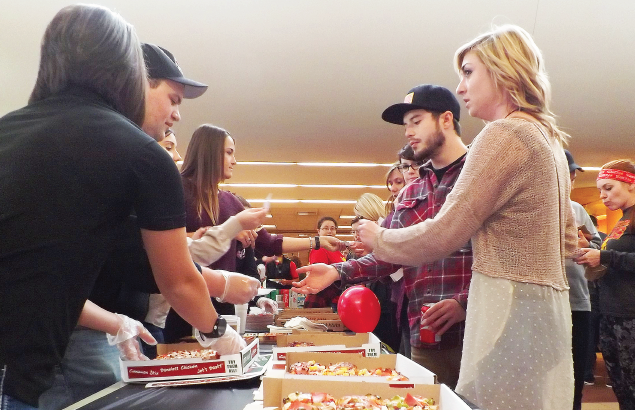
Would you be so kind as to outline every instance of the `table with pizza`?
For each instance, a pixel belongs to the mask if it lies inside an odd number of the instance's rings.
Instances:
[[[300,378],[294,381],[290,379],[292,391],[281,394],[282,404],[275,404],[283,410],[316,409],[389,409],[412,410],[446,410],[425,394],[406,393],[398,395],[392,393],[377,394],[377,390],[369,392],[354,390],[365,383],[348,383],[350,377],[363,377],[370,381],[385,380],[385,386],[389,388],[388,382],[408,382],[408,377],[400,373],[394,368],[361,367],[349,362],[322,362],[310,360],[286,364],[286,375],[289,379]],[[189,410],[212,409],[243,410],[247,406],[254,406],[254,393],[263,388],[261,377],[243,378],[237,377],[218,378],[219,382],[197,384],[203,380],[175,380],[162,382],[138,383],[120,382],[67,408],[69,410],[94,410],[107,408],[112,410],[133,409],[168,409]],[[201,349],[192,351],[178,350],[168,352],[156,358],[161,362],[193,359],[207,361],[218,359],[216,352]],[[299,353],[289,353],[289,358],[306,356],[304,349],[310,349],[312,344],[284,338],[284,346],[292,350],[298,349]],[[259,352],[261,361],[273,352],[272,341],[276,339],[270,335],[260,335]],[[324,376],[341,387],[337,393],[331,394],[314,380],[303,380],[302,377],[316,378],[310,376]],[[324,352],[315,352],[317,358],[334,357]],[[468,403],[468,408],[477,409]],[[435,394],[438,398],[439,385]],[[389,353],[384,350],[381,355]]]

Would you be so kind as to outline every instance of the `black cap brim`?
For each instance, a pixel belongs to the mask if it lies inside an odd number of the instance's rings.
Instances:
[[[410,111],[418,109],[425,109],[427,108],[418,105],[406,103],[399,103],[391,106],[384,110],[382,114],[382,118],[384,121],[398,125],[403,125],[404,123],[403,119],[405,114]]]
[[[184,85],[184,98],[188,99],[192,99],[197,98],[204,94],[208,88],[208,85],[188,79],[184,77],[173,77],[168,79]]]

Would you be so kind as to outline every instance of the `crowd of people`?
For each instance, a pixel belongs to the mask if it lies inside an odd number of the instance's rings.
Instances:
[[[387,202],[372,194],[361,195],[355,207],[351,245],[337,239],[337,219],[328,216],[317,221],[317,237],[295,238],[269,234],[262,226],[268,209],[252,207],[241,198],[218,187],[232,177],[238,140],[226,130],[208,123],[197,127],[182,158],[172,126],[181,119],[180,101],[202,96],[208,85],[186,78],[171,52],[154,44],[139,42],[133,27],[114,12],[100,6],[74,5],[60,10],[44,32],[38,76],[27,106],[0,118],[0,237],[5,238],[0,254],[0,409],[60,409],[120,380],[118,357],[139,361],[154,356],[153,345],[193,336],[203,345],[224,354],[238,352],[246,343],[221,317],[255,298],[262,281],[306,294],[305,307],[335,307],[343,288],[364,282],[379,296],[382,312],[375,332],[392,348],[433,371],[439,379],[484,409],[580,409],[583,383],[592,345],[591,299],[585,275],[593,270],[599,303],[599,342],[620,408],[635,408],[635,256],[633,217],[635,201],[635,164],[626,159],[605,163],[596,180],[601,199],[610,210],[623,210],[623,217],[603,240],[583,207],[569,199],[579,167],[564,146],[570,137],[558,127],[550,106],[550,88],[541,54],[530,35],[516,25],[496,28],[457,49],[454,64],[460,80],[455,93],[464,101],[469,114],[487,123],[468,148],[461,138],[460,104],[453,92],[439,85],[421,84],[408,91],[404,100],[385,109],[381,116],[387,122],[404,127],[407,143],[398,153],[398,162],[386,173]],[[281,255],[301,251],[310,252],[308,267]],[[276,311],[276,303],[263,297],[256,302],[263,310]],[[434,339],[422,338],[422,329],[431,329]]]

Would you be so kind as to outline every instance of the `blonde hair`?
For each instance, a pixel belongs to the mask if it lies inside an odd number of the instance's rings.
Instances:
[[[381,218],[385,218],[387,213],[383,202],[381,198],[374,194],[370,193],[366,193],[361,195],[356,204],[354,208],[354,213],[359,216],[361,216],[365,219],[372,221],[377,221]]]
[[[226,137],[234,138],[224,129],[210,124],[203,124],[196,129],[188,146],[181,171],[181,175],[190,182],[189,186],[196,201],[196,209],[200,219],[204,210],[215,225],[218,224],[219,212],[218,187],[224,176],[224,150]]]
[[[455,70],[460,73],[464,57],[468,52],[472,52],[484,63],[497,87],[508,92],[515,106],[520,110],[536,118],[563,146],[570,137],[556,126],[555,115],[550,111],[551,88],[545,68],[541,51],[536,45],[529,33],[516,25],[504,25],[493,29],[460,47],[455,54]]]
[[[403,178],[403,173],[399,167],[401,163],[394,163],[390,168],[386,174],[385,178],[386,182],[386,186],[389,190],[390,189],[388,185],[388,178],[389,180],[391,174],[395,171],[399,172],[402,176]],[[387,202],[385,206],[385,209],[386,215],[391,213],[394,209],[394,202],[396,198],[396,195],[391,194],[387,200]]]

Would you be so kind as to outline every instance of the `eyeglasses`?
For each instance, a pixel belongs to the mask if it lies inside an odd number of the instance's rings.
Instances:
[[[323,227],[319,228],[320,230],[329,231],[336,231],[337,229],[337,227],[333,226],[325,226],[327,227]]]
[[[423,164],[424,163],[417,163],[409,164],[403,163],[405,164],[400,164],[397,168],[403,171],[408,171],[411,167],[413,171],[417,171]]]

